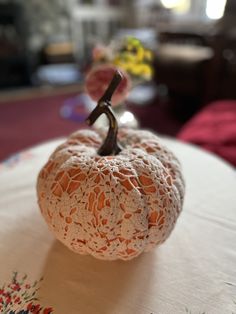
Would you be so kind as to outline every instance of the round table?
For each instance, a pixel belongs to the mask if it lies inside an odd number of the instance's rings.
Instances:
[[[56,146],[61,143],[63,139],[51,141],[15,155],[0,165],[0,307],[0,313],[18,313],[21,309],[26,311],[19,313],[93,314],[167,314],[189,313],[231,314],[236,312],[236,171],[218,158],[194,147],[164,137],[163,141],[175,153],[181,162],[186,182],[186,194],[183,211],[172,234],[166,242],[149,253],[145,253],[128,262],[119,261],[107,262],[95,259],[89,256],[81,256],[71,252],[53,237],[40,214],[37,203],[35,185],[38,172]]]

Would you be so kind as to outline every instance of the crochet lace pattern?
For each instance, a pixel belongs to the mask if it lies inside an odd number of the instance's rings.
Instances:
[[[97,152],[105,137],[105,131],[96,131],[87,129],[75,132],[61,145],[57,148],[39,174],[37,184],[38,200],[41,211],[49,227],[58,239],[74,252],[82,254],[90,254],[98,259],[112,260],[119,259],[128,260],[150,250],[167,239],[173,229],[182,208],[184,192],[184,182],[179,161],[168,148],[164,146],[156,135],[148,131],[141,130],[119,129],[118,140],[122,147],[122,151],[118,155],[112,156],[99,156]]]

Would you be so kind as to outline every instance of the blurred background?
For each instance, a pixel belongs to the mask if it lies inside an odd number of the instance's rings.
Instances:
[[[236,167],[236,0],[105,0],[0,0],[0,160],[4,160],[12,154],[28,147],[59,136],[65,136],[79,128],[84,126],[83,122],[92,105],[90,101],[83,92],[86,69],[90,66],[94,46],[100,43],[105,44],[118,41],[124,36],[131,35],[139,39],[147,47],[153,51],[153,64],[154,74],[152,80],[139,86],[126,101],[126,109],[135,116],[140,127],[151,129],[160,134],[174,137],[195,144],[216,154]],[[131,122],[132,116],[126,115],[125,122]]]

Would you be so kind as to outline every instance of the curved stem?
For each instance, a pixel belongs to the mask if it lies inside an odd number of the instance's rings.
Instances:
[[[98,154],[102,156],[110,155],[114,155],[118,154],[121,150],[121,148],[117,141],[118,128],[118,124],[112,109],[111,110],[111,105],[110,101],[112,96],[122,79],[122,74],[117,70],[112,80],[104,94],[99,100],[97,105],[94,109],[89,116],[86,121],[91,126],[97,120],[100,115],[105,114],[109,121],[109,129],[106,137],[103,144],[98,150]]]

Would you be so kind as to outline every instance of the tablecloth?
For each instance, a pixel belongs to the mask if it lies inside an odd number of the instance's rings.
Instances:
[[[229,314],[236,313],[236,174],[233,168],[217,157],[204,152],[197,148],[163,137],[164,143],[170,147],[181,161],[186,182],[186,194],[183,211],[172,234],[166,242],[151,252],[142,254],[137,258],[127,262],[119,261],[108,262],[95,259],[89,256],[81,256],[71,252],[54,238],[48,229],[41,215],[37,205],[35,185],[38,172],[56,146],[61,143],[63,139],[54,140],[15,155],[0,165],[0,312],[4,313],[109,314],[171,314],[186,313]]]

